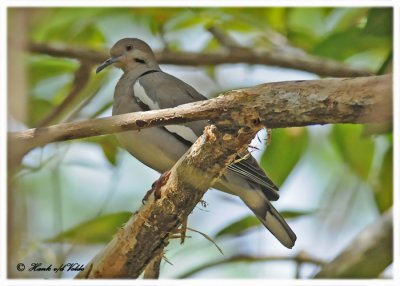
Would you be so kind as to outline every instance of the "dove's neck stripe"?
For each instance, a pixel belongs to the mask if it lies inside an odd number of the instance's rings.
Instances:
[[[137,103],[143,111],[156,110],[160,109],[159,104],[150,97],[146,92],[143,86],[141,85],[138,79],[134,84],[133,89],[134,87],[134,97]],[[193,131],[193,130],[186,126],[182,125],[168,125],[163,127],[165,129],[172,135],[187,146],[191,146],[197,139],[198,137]]]
[[[138,79],[143,76],[151,73],[158,72],[160,71],[158,70],[149,70],[141,74],[138,78]]]

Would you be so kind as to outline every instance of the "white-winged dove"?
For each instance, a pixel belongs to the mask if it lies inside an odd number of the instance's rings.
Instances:
[[[140,39],[132,38],[125,38],[118,41],[112,48],[110,52],[111,57],[96,69],[97,73],[112,64],[117,67],[122,69],[124,73],[117,84],[115,89],[112,115],[141,111],[169,108],[182,104],[208,99],[184,82],[173,76],[163,72],[160,68],[150,47]],[[271,233],[286,247],[292,248],[296,240],[295,234],[270,202],[279,199],[278,189],[261,168],[251,155],[244,159],[240,160],[229,166],[227,171],[217,182],[213,187],[222,191],[239,196]],[[156,127],[135,131],[124,132],[117,135],[119,142],[129,153],[148,166],[162,173],[170,169],[202,133],[207,123],[206,121],[198,121],[181,125],[171,125],[163,127]]]

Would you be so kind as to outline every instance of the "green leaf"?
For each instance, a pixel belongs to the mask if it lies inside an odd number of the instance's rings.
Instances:
[[[318,42],[321,37],[325,35],[325,14],[323,9],[309,8],[292,8],[287,11],[286,15],[286,19],[287,37],[294,45],[307,51],[313,50],[314,45]]]
[[[272,130],[271,138],[271,142],[263,154],[261,160],[261,165],[277,186],[281,186],[292,171],[295,166],[302,156],[306,149],[308,144],[308,134],[306,128],[287,128],[283,129],[276,129]]]
[[[220,22],[222,23],[218,23],[218,28],[228,31],[234,31],[244,33],[249,33],[255,30],[254,27],[254,26],[249,23],[242,21],[237,21],[237,19],[233,18],[231,19]]]
[[[358,67],[362,67],[368,69],[372,71],[379,72],[383,66],[385,61],[387,57],[390,52],[388,49],[378,48],[380,49],[371,49],[367,50],[364,52],[360,52],[353,55],[345,61],[352,66]]]
[[[302,216],[305,216],[310,215],[316,212],[316,210],[307,211],[289,210],[285,210],[283,211],[279,211],[279,212],[285,220],[286,219],[294,219],[298,218]]]
[[[359,176],[367,182],[375,150],[375,145],[371,138],[362,137],[363,127],[362,125],[333,125],[330,136],[331,141],[342,158],[342,160]]]
[[[383,123],[367,124],[363,126],[363,130],[361,136],[363,137],[367,137],[375,135],[381,135],[390,133],[393,129],[393,123],[391,122],[387,123]]]
[[[95,46],[96,44],[105,42],[105,38],[101,31],[97,27],[97,19],[101,13],[107,11],[104,9],[91,7],[91,9],[79,8],[66,8],[46,9],[39,10],[36,21],[34,23],[31,35],[35,41],[44,42],[59,42],[71,44],[76,44],[76,43]]]
[[[284,20],[288,12],[288,8],[276,7],[272,7],[265,11],[265,19],[270,26],[272,28],[278,31],[279,32],[286,32],[286,21],[282,21],[283,18]]]
[[[361,28],[355,27],[350,29],[347,29],[341,32],[332,34],[313,48],[313,53],[319,56],[332,58],[339,60],[343,60],[357,53],[365,52],[369,50],[383,50],[387,53],[391,51],[392,41],[390,37],[383,37],[365,33]]]
[[[205,45],[203,49],[203,52],[213,52],[217,51],[221,47],[218,41],[213,37],[209,39],[209,41]],[[215,65],[211,66],[215,69],[216,67]]]
[[[258,218],[253,215],[249,215],[242,218],[234,222],[220,230],[215,236],[215,238],[228,235],[238,236],[251,229],[255,227],[261,226],[262,224],[258,219]],[[288,210],[285,211],[279,211],[283,218],[288,219],[294,219],[303,216],[310,215],[316,211],[306,211]]]
[[[362,25],[365,21],[367,15],[370,9],[371,8],[365,7],[354,8],[344,7],[336,8],[330,13],[328,18],[329,26],[331,25],[330,32],[338,32],[346,30],[350,28]]]
[[[391,38],[393,33],[393,8],[374,8],[369,11],[367,22],[364,31],[365,33],[382,37],[383,36],[387,36]]]
[[[157,36],[160,32],[160,27],[158,23],[155,18],[155,17],[150,16],[146,16],[143,21],[145,24],[149,29],[149,30],[153,36]]]
[[[96,112],[91,115],[90,118],[96,118],[104,112],[109,109],[113,106],[113,101],[111,100],[107,102],[97,110],[96,111]]]
[[[45,114],[46,114],[55,108],[55,107],[50,101],[43,99],[30,96],[29,99],[28,112],[29,116],[26,123],[28,126],[33,127],[42,119],[44,113]]]
[[[374,190],[375,200],[379,209],[381,213],[385,212],[388,209],[393,206],[393,147],[392,145],[386,153],[385,153],[382,165],[380,169],[378,179],[378,183]]]
[[[381,65],[376,74],[379,75],[387,74],[388,73],[392,73],[393,71],[393,51],[391,51],[387,56],[383,63]]]
[[[107,159],[111,164],[115,166],[116,164],[117,145],[116,142],[112,142],[111,142],[107,140],[107,141],[101,143],[101,146],[104,154]],[[110,138],[115,138],[113,137],[112,137]],[[113,140],[115,141],[115,139]]]
[[[306,8],[300,7],[302,8],[294,8],[290,10],[289,15],[288,21],[287,23],[288,27],[291,31],[303,33],[317,38],[323,35],[326,31],[326,24],[327,24],[325,19],[331,9],[327,8]]]
[[[226,235],[239,235],[245,231],[254,227],[262,225],[260,221],[253,215],[249,215],[234,222],[224,228],[218,232],[215,236],[216,238],[219,237]]]
[[[207,66],[203,68],[204,72],[214,81],[216,81],[216,67],[214,66]]]
[[[185,29],[192,28],[195,26],[199,25],[203,25],[207,23],[209,19],[204,15],[206,14],[196,13],[192,10],[188,10],[179,14],[166,23],[165,27],[167,32],[174,32]]]
[[[39,83],[40,81],[58,76],[64,74],[73,73],[77,68],[79,64],[76,60],[72,60],[59,58],[55,58],[47,56],[40,56],[34,55],[29,57],[29,68],[28,72],[29,76],[29,83],[33,86]]]
[[[128,221],[132,213],[128,212],[120,212],[118,213],[110,214],[95,218],[95,219],[82,223],[66,231],[59,234],[53,238],[46,241],[48,242],[57,242],[77,244],[91,244],[106,243],[110,241],[115,233],[124,223]]]

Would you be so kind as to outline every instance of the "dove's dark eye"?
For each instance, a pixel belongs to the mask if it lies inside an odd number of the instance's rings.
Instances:
[[[133,48],[133,46],[131,45],[127,45],[126,47],[126,51],[131,51]]]

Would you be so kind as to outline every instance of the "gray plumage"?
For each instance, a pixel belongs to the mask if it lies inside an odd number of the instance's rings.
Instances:
[[[207,99],[192,87],[175,77],[161,71],[149,46],[139,39],[127,38],[117,42],[110,51],[111,58],[98,67],[97,72],[112,64],[122,69],[124,73],[115,88],[113,110],[113,115],[138,111],[160,109],[174,107],[178,105]],[[239,196],[276,238],[286,247],[292,248],[297,237],[270,202],[279,199],[278,189],[260,167],[255,159],[250,155],[229,166],[228,170],[222,178],[218,180],[214,187],[222,191]],[[208,121],[198,121],[180,125],[174,125],[144,129],[139,131],[130,131],[119,133],[117,137],[121,145],[136,158],[148,166],[160,172],[164,172],[170,169],[202,133]]]

